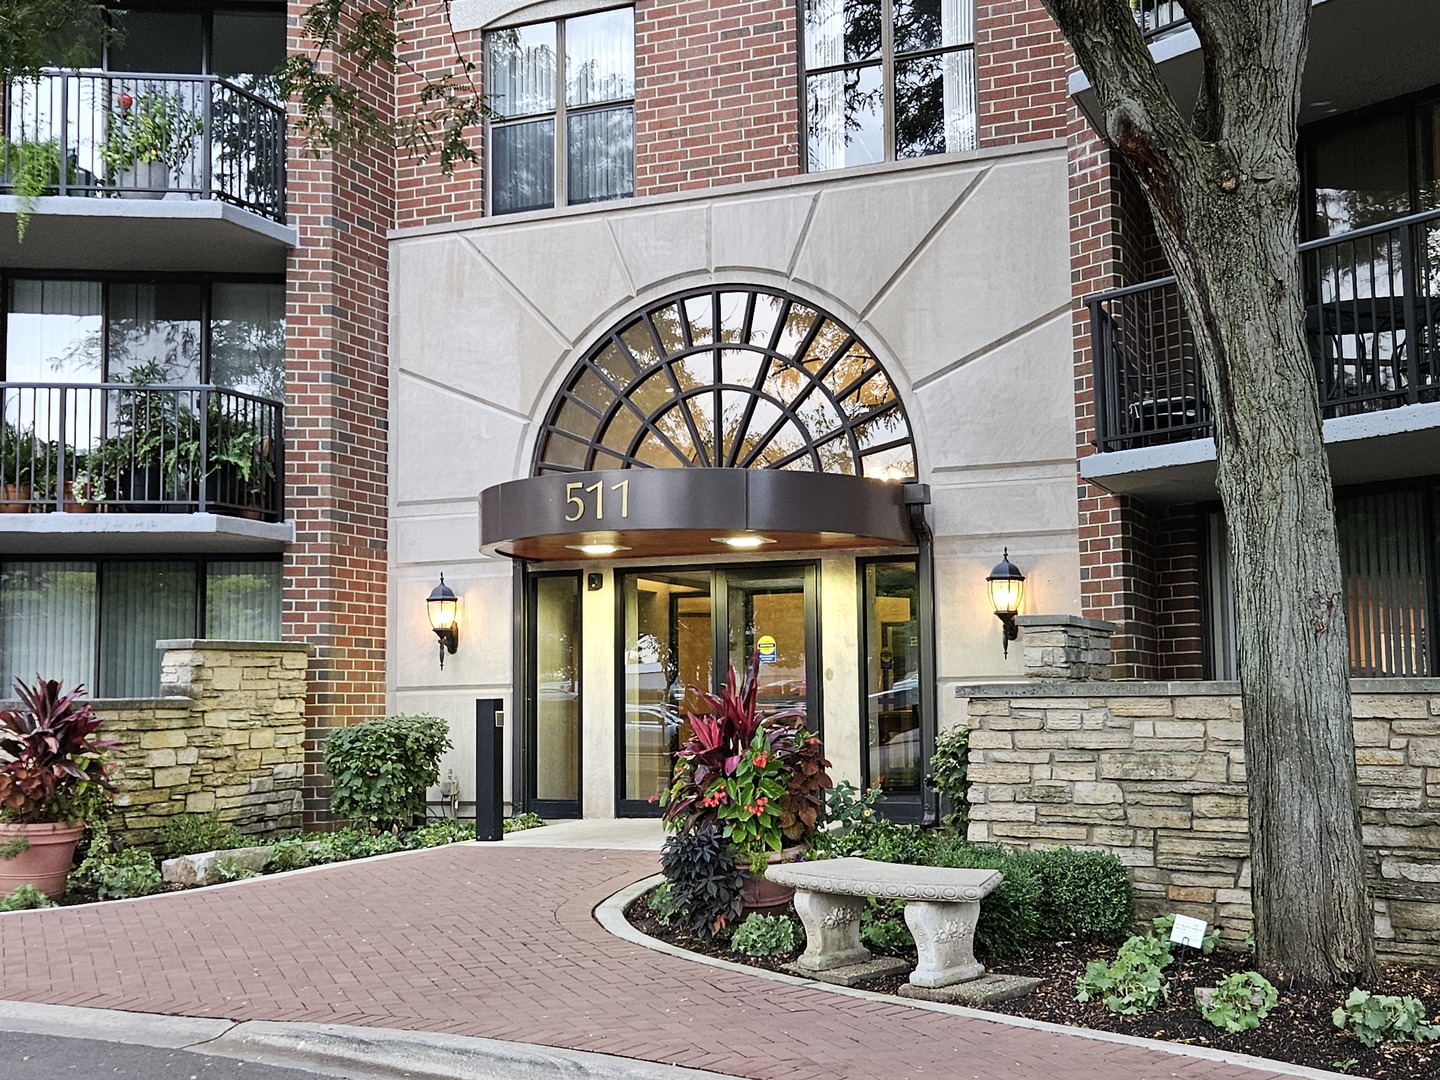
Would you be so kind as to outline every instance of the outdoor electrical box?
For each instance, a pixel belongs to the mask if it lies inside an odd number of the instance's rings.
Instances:
[[[476,839],[482,841],[500,841],[503,837],[503,745],[504,705],[502,699],[476,699]]]

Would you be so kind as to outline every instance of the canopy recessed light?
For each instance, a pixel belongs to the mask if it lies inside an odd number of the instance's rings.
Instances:
[[[775,540],[755,535],[739,535],[726,537],[711,537],[715,542],[724,543],[732,548],[742,550],[755,549],[767,544],[775,543]]]
[[[587,544],[567,545],[567,548],[578,551],[588,556],[601,556],[610,555],[629,549],[621,545],[606,543],[585,543]]]

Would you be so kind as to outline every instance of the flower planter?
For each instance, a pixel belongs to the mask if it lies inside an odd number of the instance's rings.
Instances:
[[[18,837],[24,837],[29,843],[28,849],[9,859],[0,859],[0,896],[7,895],[21,885],[29,883],[53,900],[58,900],[63,894],[76,847],[84,829],[84,824],[41,823],[37,824],[0,824],[0,846],[10,843]]]
[[[74,482],[66,481],[64,485],[62,503],[63,512],[70,513],[92,513],[96,511],[97,506],[92,494],[92,490],[87,484],[85,487],[86,501],[77,501]]]
[[[756,877],[747,868],[741,871],[743,876],[742,896],[743,912],[759,911],[764,912],[784,906],[793,900],[794,888],[777,884],[763,877]],[[795,861],[803,852],[803,846],[794,846],[770,853],[766,864],[771,865]]]
[[[158,200],[164,198],[170,186],[170,168],[163,162],[159,161],[137,162],[132,167],[121,171],[118,177],[118,186],[122,198]]]
[[[32,495],[32,487],[27,484],[18,485],[11,483],[5,483],[0,488],[0,513],[27,513],[31,510],[30,502]]]

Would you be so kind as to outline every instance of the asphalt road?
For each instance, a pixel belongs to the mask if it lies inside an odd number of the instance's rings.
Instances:
[[[23,1033],[0,1033],[0,1076],[5,1080],[74,1080],[81,1077],[91,1080],[307,1080],[324,1074],[211,1056],[193,1051]]]

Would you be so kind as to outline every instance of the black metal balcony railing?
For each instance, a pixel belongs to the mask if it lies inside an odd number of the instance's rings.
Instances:
[[[1301,245],[1299,258],[1306,301],[1306,329],[1322,411],[1327,418],[1440,400],[1440,211],[1430,211]],[[1199,372],[1191,330],[1182,312],[1173,276],[1088,298],[1095,380],[1096,446],[1104,452],[1209,436],[1210,414]]]
[[[279,521],[283,515],[283,405],[278,402],[214,386],[0,383],[0,512],[208,512]]]
[[[222,200],[283,223],[285,127],[283,107],[230,81],[213,76],[52,71],[35,80],[16,80],[5,86],[5,140],[0,149],[0,189],[13,194],[26,174],[45,183],[45,194],[142,198],[183,197]]]

